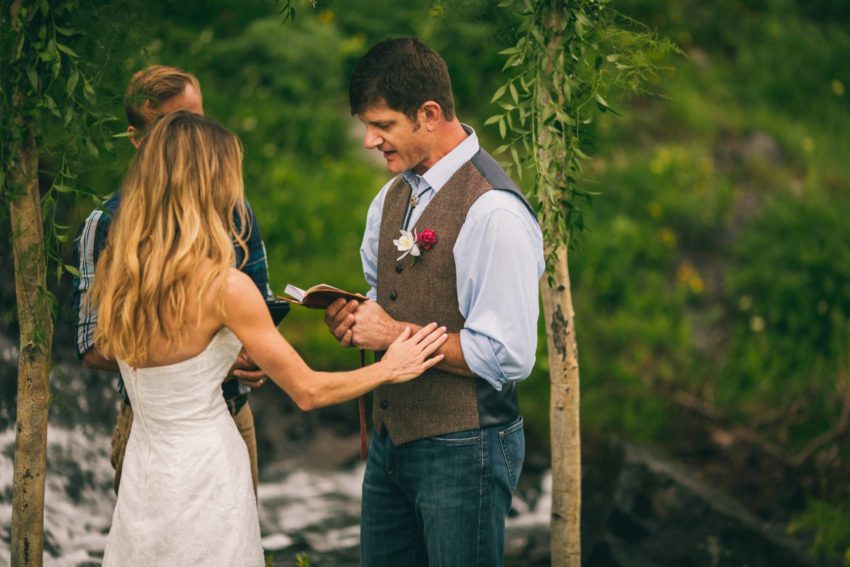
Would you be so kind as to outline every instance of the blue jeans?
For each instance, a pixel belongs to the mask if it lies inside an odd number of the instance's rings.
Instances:
[[[448,434],[415,441],[398,446],[393,444],[388,434],[373,432],[363,484],[361,523],[361,567],[476,567],[501,567],[503,563],[505,518],[511,503],[511,493],[516,487],[524,460],[525,444],[522,417],[510,424]]]

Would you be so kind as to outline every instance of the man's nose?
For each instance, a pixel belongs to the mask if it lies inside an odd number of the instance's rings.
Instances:
[[[372,133],[367,130],[365,134],[363,144],[366,149],[373,149],[379,146],[384,142],[381,136]]]

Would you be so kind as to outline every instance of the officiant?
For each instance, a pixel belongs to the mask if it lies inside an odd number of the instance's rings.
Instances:
[[[382,353],[404,325],[414,329],[433,320],[448,327],[450,335],[440,351],[446,359],[419,379],[403,385],[384,386],[374,391],[372,412],[373,428],[363,486],[361,529],[361,562],[365,567],[402,565],[502,566],[505,520],[524,460],[523,422],[517,402],[517,383],[529,375],[535,361],[538,312],[538,282],[544,270],[542,235],[531,206],[491,155],[482,148],[474,130],[457,119],[448,69],[440,55],[413,37],[380,42],[361,58],[352,76],[349,93],[351,110],[365,125],[364,147],[380,151],[393,178],[376,195],[369,208],[360,254],[371,302],[338,300],[326,310],[325,322],[341,344]]]

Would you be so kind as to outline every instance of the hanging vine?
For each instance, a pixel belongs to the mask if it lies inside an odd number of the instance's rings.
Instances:
[[[668,40],[659,38],[638,23],[609,8],[607,0],[504,0],[499,7],[519,12],[522,17],[515,44],[500,53],[508,57],[503,68],[507,78],[491,98],[503,111],[487,119],[485,125],[497,124],[504,143],[494,153],[510,152],[509,168],[521,178],[525,169],[532,169],[535,175],[532,193],[547,245],[547,265],[550,275],[558,246],[574,244],[573,234],[585,228],[583,205],[589,204],[595,194],[582,188],[583,163],[590,158],[583,150],[585,134],[598,112],[614,112],[607,99],[611,91],[638,92],[663,69],[660,60],[677,48]]]
[[[110,44],[119,34],[121,18],[111,18],[125,3],[92,2],[81,6],[79,0],[51,1],[43,0],[35,2],[17,0],[5,3],[0,18],[0,48],[3,54],[0,72],[0,204],[0,221],[7,215],[8,204],[23,193],[20,184],[8,181],[16,165],[16,158],[29,136],[33,136],[40,156],[39,174],[42,180],[41,204],[43,216],[45,253],[58,278],[64,270],[76,271],[75,267],[62,264],[62,247],[71,240],[75,226],[60,224],[56,219],[80,197],[96,198],[96,192],[79,184],[77,168],[85,155],[90,159],[98,158],[102,150],[112,149],[111,132],[106,128],[118,119],[104,110],[104,96],[98,92],[111,60],[113,49]]]

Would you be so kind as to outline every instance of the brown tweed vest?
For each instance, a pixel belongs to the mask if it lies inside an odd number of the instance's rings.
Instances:
[[[399,253],[392,241],[398,238],[412,190],[401,176],[388,190],[384,206],[379,237],[377,275],[377,301],[396,320],[424,325],[433,321],[446,326],[449,332],[458,333],[463,327],[465,321],[459,310],[453,248],[469,209],[478,198],[495,187],[490,177],[507,178],[490,155],[482,151],[476,156],[483,166],[474,159],[462,166],[436,194],[416,224],[416,230],[430,229],[436,233],[438,241],[429,251],[423,251],[413,266],[410,255],[398,262]],[[422,376],[405,384],[381,386],[374,392],[372,414],[374,427],[379,431],[385,427],[395,444],[399,445],[414,440],[446,433],[473,429],[514,419],[518,414],[515,387],[511,383],[498,392],[482,378],[456,375],[433,367]],[[486,175],[481,171],[491,171],[495,165],[501,175]],[[522,196],[511,182],[513,188],[503,187]]]

